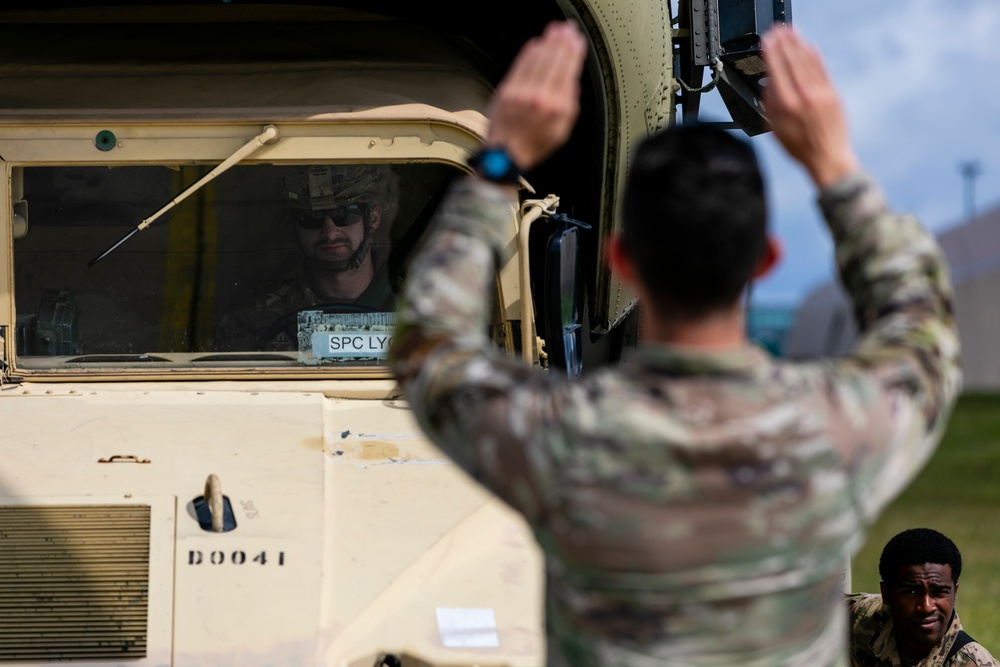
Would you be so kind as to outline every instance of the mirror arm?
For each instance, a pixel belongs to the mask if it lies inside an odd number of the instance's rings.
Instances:
[[[543,199],[524,200],[521,207],[520,227],[518,233],[518,248],[520,273],[521,329],[522,357],[528,365],[533,365],[539,358],[540,352],[535,330],[534,310],[530,286],[529,246],[528,242],[532,223],[542,216],[554,214],[560,200],[557,195],[549,195]]]

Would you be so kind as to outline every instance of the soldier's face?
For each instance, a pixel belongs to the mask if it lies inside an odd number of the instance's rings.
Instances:
[[[881,582],[883,601],[889,608],[893,621],[898,648],[903,653],[914,658],[923,658],[944,636],[949,626],[954,608],[958,585],[953,579],[950,565],[927,563],[921,565],[899,566],[897,580],[891,583]]]
[[[337,265],[346,263],[363,243],[365,231],[364,216],[356,211],[335,209],[327,214],[316,215],[311,219],[304,217],[296,223],[296,235],[300,249],[307,260],[327,264]],[[372,231],[379,226],[381,207],[375,203],[371,209]]]

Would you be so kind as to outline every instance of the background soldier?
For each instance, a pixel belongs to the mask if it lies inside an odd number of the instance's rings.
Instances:
[[[962,561],[958,548],[948,537],[932,529],[916,528],[899,533],[884,546],[879,564],[881,596],[862,593],[849,596],[850,624],[850,654],[854,667],[891,667],[895,665],[918,665],[922,667],[997,667],[997,661],[962,628],[955,606]]]
[[[287,207],[287,219],[302,255],[302,264],[293,271],[256,287],[222,318],[216,349],[242,351],[259,349],[278,350],[295,350],[298,344],[293,335],[295,312],[318,305],[341,304],[366,310],[391,311],[395,308],[395,297],[385,268],[371,250],[374,234],[396,203],[396,189],[390,168],[383,165],[300,166],[283,184]]]
[[[844,554],[860,543],[864,528],[922,465],[937,442],[960,384],[958,347],[946,270],[934,240],[915,220],[891,214],[874,183],[859,171],[838,99],[817,54],[790,30],[775,29],[764,41],[770,81],[765,102],[775,135],[811,175],[835,242],[841,277],[852,296],[865,336],[854,354],[825,364],[795,365],[777,362],[746,342],[740,296],[748,281],[775,262],[775,246],[765,238],[763,183],[750,147],[721,130],[675,127],[643,144],[634,157],[625,199],[622,237],[611,244],[611,260],[640,294],[645,339],[629,365],[596,371],[578,381],[533,370],[498,353],[485,334],[496,263],[517,196],[508,171],[497,184],[472,178],[457,182],[436,218],[434,233],[410,268],[390,358],[423,429],[457,462],[527,517],[546,555],[550,665],[834,665],[847,660],[841,586]],[[535,166],[566,140],[575,119],[585,41],[571,24],[554,24],[522,50],[492,101],[487,142],[524,170]]]

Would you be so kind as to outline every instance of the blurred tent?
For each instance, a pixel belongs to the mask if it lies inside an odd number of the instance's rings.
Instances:
[[[940,234],[938,240],[948,260],[956,297],[956,310],[960,333],[966,390],[1000,390],[1000,206]],[[787,358],[804,359],[839,355],[851,348],[857,337],[856,325],[845,295],[839,284],[830,282],[820,286],[810,293],[796,312],[795,320],[784,342],[783,351]]]

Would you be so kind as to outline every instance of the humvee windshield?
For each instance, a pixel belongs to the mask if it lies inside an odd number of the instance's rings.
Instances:
[[[228,170],[90,268],[87,264],[204,174],[210,165],[23,167],[23,211],[27,209],[27,231],[14,239],[17,366],[27,369],[72,369],[146,366],[247,367],[318,365],[367,366],[383,364],[394,321],[395,298],[404,278],[408,260],[446,186],[459,169],[436,163],[358,164],[243,164]]]

